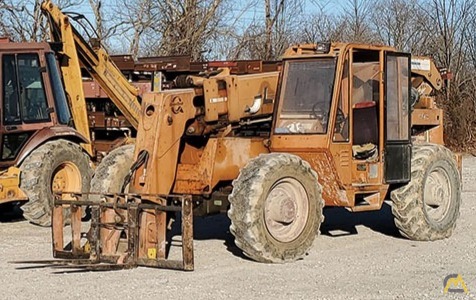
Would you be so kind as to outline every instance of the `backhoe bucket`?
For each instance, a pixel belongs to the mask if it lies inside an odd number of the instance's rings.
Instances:
[[[169,196],[126,194],[69,193],[63,193],[55,196],[54,208],[52,218],[52,232],[53,256],[62,260],[47,262],[76,269],[101,270],[130,268],[141,266],[164,268],[190,271],[194,269],[193,252],[193,210],[191,196]],[[164,248],[165,242],[165,232],[160,232],[163,227],[153,220],[159,220],[159,216],[164,216],[168,212],[181,212],[182,234],[182,260],[170,260],[165,258]],[[118,245],[112,252],[107,248],[105,240],[110,239],[112,235],[117,235]],[[90,208],[91,218],[89,226],[81,220],[83,208]],[[156,202],[167,203],[166,199],[171,199],[175,205],[161,205],[153,203],[144,203],[144,199],[153,199],[161,200]],[[65,217],[65,208],[70,208],[71,214],[71,224],[65,227],[64,223]],[[101,202],[76,200],[81,198],[89,198],[90,195],[100,195]],[[65,195],[75,200],[63,200]],[[69,244],[64,240],[70,240]]]

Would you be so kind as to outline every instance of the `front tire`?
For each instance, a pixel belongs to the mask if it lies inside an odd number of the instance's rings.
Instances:
[[[51,217],[54,198],[53,191],[88,192],[92,173],[89,157],[84,153],[79,145],[69,141],[61,139],[47,142],[36,149],[22,162],[20,167],[21,171],[21,179],[20,188],[25,192],[28,197],[29,201],[20,208],[23,210],[23,216],[29,221],[34,224],[42,226],[51,226]],[[70,215],[70,210],[65,210],[64,221],[68,222]]]
[[[274,263],[279,263],[297,260],[306,254],[311,247],[316,236],[323,218],[322,212],[324,204],[321,193],[321,187],[317,180],[317,173],[311,169],[309,164],[297,156],[289,154],[277,153],[263,154],[252,160],[242,169],[237,179],[233,181],[233,190],[229,197],[231,206],[228,215],[231,220],[230,232],[235,236],[235,242],[245,255],[259,262]]]
[[[98,193],[109,194],[122,193],[121,189],[134,161],[134,145],[124,145],[113,150],[103,159],[97,168],[91,183],[91,192]],[[104,227],[100,229],[100,242],[102,246],[102,255],[117,255],[121,236],[123,230],[110,227]],[[116,210],[112,209],[107,209],[102,211],[101,216],[101,222],[111,224],[115,223]],[[101,196],[98,194],[95,195],[91,194],[89,200],[97,202],[101,202]]]
[[[134,155],[134,144],[119,147],[110,152],[101,162],[97,168],[91,183],[91,192],[102,193],[121,193],[121,189],[125,179],[133,163]],[[99,195],[91,195],[90,200],[99,202]]]
[[[392,211],[396,225],[402,235],[412,240],[429,241],[443,239],[450,236],[455,228],[461,202],[461,186],[460,175],[452,152],[443,146],[434,144],[418,144],[413,147],[411,167],[411,182],[391,192],[391,198],[393,202]]]

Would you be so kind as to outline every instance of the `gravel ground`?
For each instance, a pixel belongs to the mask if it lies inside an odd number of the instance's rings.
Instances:
[[[274,265],[256,263],[243,258],[233,243],[231,235],[228,231],[229,222],[224,215],[195,220],[195,272],[184,272],[146,268],[105,272],[62,273],[50,268],[20,269],[10,261],[51,259],[50,230],[34,226],[9,215],[0,215],[0,234],[2,242],[0,266],[0,299],[70,299],[84,297],[91,299],[173,299],[358,299],[476,299],[476,183],[476,158],[466,157],[463,163],[463,202],[460,219],[456,230],[450,239],[433,242],[415,242],[401,238],[393,224],[389,205],[385,204],[382,211],[352,214],[343,209],[325,209],[326,219],[310,253],[302,260],[294,263]],[[443,294],[443,280],[448,274],[462,274],[470,294]]]

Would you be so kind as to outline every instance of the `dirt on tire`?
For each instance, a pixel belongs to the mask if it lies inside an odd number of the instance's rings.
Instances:
[[[81,190],[78,192],[88,192],[89,190],[92,173],[89,157],[84,153],[79,145],[62,139],[47,142],[36,149],[21,163],[21,180],[20,188],[25,192],[28,197],[29,201],[20,208],[23,210],[23,216],[29,221],[34,224],[42,226],[50,226],[53,201],[52,182],[55,170],[61,165],[65,163],[70,163],[74,165],[79,173],[77,177],[81,177]],[[69,218],[69,211],[64,212],[66,223]]]
[[[106,193],[120,193],[125,178],[129,172],[130,168],[133,163],[134,145],[124,145],[113,150],[103,159],[96,169],[93,177],[91,181],[91,192]],[[98,196],[91,196],[91,201],[99,201]]]
[[[321,193],[321,187],[317,180],[317,173],[311,169],[309,164],[295,155],[278,153],[264,154],[252,160],[242,169],[237,179],[233,181],[233,190],[229,197],[230,207],[228,214],[231,221],[230,231],[235,237],[235,243],[243,252],[247,256],[259,262],[271,262],[278,263],[296,260],[304,256],[311,247],[323,219],[322,212],[324,204]],[[270,234],[264,219],[264,208],[267,196],[275,183],[284,178],[294,178],[301,183],[308,196],[308,215],[302,230],[294,240],[287,242],[279,241]],[[294,219],[293,223],[299,221]]]
[[[392,212],[395,218],[395,224],[402,235],[412,240],[429,241],[443,239],[451,236],[457,221],[461,204],[461,187],[460,176],[452,152],[443,146],[432,144],[417,144],[413,146],[411,172],[411,181],[407,184],[391,192],[391,198],[393,202],[392,208]],[[427,200],[428,194],[425,190],[429,177],[432,172],[444,172],[449,185],[447,195],[443,192],[435,197],[441,198],[445,196],[449,196],[447,207],[443,213],[441,219],[435,220],[430,217],[425,205]]]

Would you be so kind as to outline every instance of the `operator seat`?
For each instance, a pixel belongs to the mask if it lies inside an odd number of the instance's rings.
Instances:
[[[378,137],[378,112],[376,102],[372,101],[366,101],[364,102],[356,103],[353,108],[353,148],[354,156],[358,159],[365,159],[374,158],[377,153]]]

